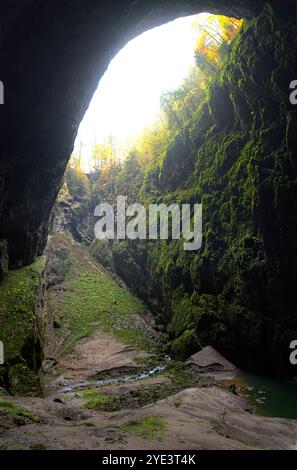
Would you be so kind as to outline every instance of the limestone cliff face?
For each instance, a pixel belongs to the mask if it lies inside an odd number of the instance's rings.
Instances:
[[[84,174],[84,186],[83,190],[79,191],[78,188],[73,188],[71,185],[70,171],[66,171],[65,181],[59,193],[52,212],[49,227],[50,234],[66,232],[70,232],[75,240],[86,245],[90,245],[94,237],[94,221],[92,203],[90,195],[91,190],[89,181],[87,176]]]
[[[147,176],[145,201],[149,203],[151,189],[157,196],[166,193],[166,202],[203,203],[203,247],[197,252],[184,252],[182,241],[138,242],[122,242],[114,248],[114,258],[119,271],[136,291],[159,313],[169,332],[171,353],[177,357],[183,358],[194,352],[199,346],[210,344],[217,347],[238,365],[283,374],[295,373],[288,362],[289,342],[297,337],[297,302],[295,292],[297,281],[297,208],[296,111],[289,103],[289,84],[296,74],[296,25],[291,18],[282,18],[267,6],[259,17],[247,23],[233,45],[231,53],[218,79],[211,86],[207,97],[183,136],[178,137],[175,144]]]

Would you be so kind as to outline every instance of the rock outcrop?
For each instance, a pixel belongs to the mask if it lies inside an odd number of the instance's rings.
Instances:
[[[236,366],[226,359],[217,351],[211,346],[206,346],[200,351],[191,356],[187,361],[198,373],[212,374],[216,377],[225,378],[231,376],[231,377],[235,374],[237,370]]]

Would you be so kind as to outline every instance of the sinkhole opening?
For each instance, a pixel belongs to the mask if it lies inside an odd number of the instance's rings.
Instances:
[[[80,125],[68,169],[84,173],[105,176],[110,173],[120,172],[133,159],[144,170],[156,162],[164,150],[178,133],[182,133],[205,98],[209,84],[218,75],[231,47],[232,42],[241,29],[243,20],[205,13],[180,18],[145,32],[132,40],[114,57],[102,78]]]
[[[130,41],[113,59],[100,81],[79,128],[58,201],[63,204],[68,194],[75,201],[70,208],[78,213],[69,227],[79,241],[91,243],[98,237],[94,231],[94,216],[103,214],[95,214],[98,204],[106,203],[116,208],[119,198],[124,196],[126,205],[144,202],[143,194],[154,194],[154,189],[162,177],[163,167],[173,161],[172,174],[177,173],[182,181],[189,166],[190,156],[180,148],[180,141],[189,141],[189,130],[207,99],[212,82],[217,79],[229,56],[233,42],[243,26],[243,20],[224,16],[203,13],[179,18],[147,31]],[[101,229],[109,240],[114,240],[113,227],[111,237],[106,235],[107,223]],[[83,225],[83,231],[76,228]],[[133,237],[139,232],[133,230]]]

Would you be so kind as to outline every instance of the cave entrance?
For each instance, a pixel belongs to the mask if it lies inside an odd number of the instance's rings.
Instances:
[[[174,133],[184,130],[187,124],[203,100],[208,85],[213,77],[217,75],[226,56],[231,43],[241,28],[242,20],[208,13],[182,17],[147,31],[130,41],[125,46],[110,63],[98,86],[79,128],[70,162],[70,167],[88,173],[96,172],[105,173],[110,171],[114,165],[123,164],[132,151],[141,153],[140,162],[145,166],[151,164]]]
[[[180,137],[186,137],[190,123],[205,99],[211,82],[220,72],[222,65],[227,57],[232,42],[242,27],[242,20],[220,15],[201,13],[201,14],[182,17],[147,31],[132,40],[115,56],[101,80],[79,128],[74,147],[66,172],[66,178],[58,199],[58,204],[65,204],[65,197],[72,201],[70,213],[75,212],[74,220],[67,219],[65,228],[71,230],[77,240],[91,243],[94,237],[94,211],[97,204],[108,203],[116,207],[118,197],[126,197],[128,203],[139,203],[141,191],[145,184],[147,173],[153,171],[154,166],[160,166],[163,153],[169,149],[173,141]],[[62,230],[60,216],[55,227]],[[60,207],[59,214],[64,211]]]
[[[177,137],[185,135],[189,124],[205,98],[211,81],[219,74],[232,42],[242,27],[242,20],[224,16],[204,13],[175,19],[163,25],[147,31],[129,42],[113,59],[101,80],[79,128],[74,147],[66,173],[65,183],[62,189],[62,201],[66,193],[80,204],[81,198],[88,198],[89,213],[82,212],[82,216],[87,219],[88,235],[83,234],[81,229],[75,226],[75,235],[81,240],[92,241],[94,221],[91,214],[98,203],[104,200],[115,205],[116,195],[125,196],[132,202],[136,202],[148,170],[159,164],[163,153]],[[80,225],[85,226],[84,220],[79,220]]]
[[[129,0],[118,2],[77,1],[71,2],[35,2],[29,7],[20,1],[16,10],[13,2],[6,2],[2,12],[5,25],[5,33],[1,39],[2,75],[1,79],[5,87],[5,103],[2,124],[2,144],[3,172],[1,169],[0,239],[7,241],[10,267],[30,264],[37,256],[42,254],[46,244],[49,220],[73,146],[77,130],[98,83],[98,77],[102,77],[112,57],[129,41],[145,31],[179,17],[205,11],[239,17],[252,18],[260,12],[264,1],[246,2],[239,0],[214,2],[206,0],[198,0],[169,2],[165,0],[154,2],[136,2]],[[76,144],[76,153],[83,154],[86,148],[78,149]]]

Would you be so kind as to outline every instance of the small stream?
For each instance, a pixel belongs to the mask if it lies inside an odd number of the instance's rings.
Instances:
[[[120,383],[127,383],[127,382],[151,377],[151,376],[164,371],[168,367],[165,365],[159,365],[149,370],[136,373],[133,374],[129,374],[122,376],[114,378],[102,380],[93,380],[85,381],[75,384],[70,384],[59,391],[59,394],[66,393],[76,390],[78,390],[89,387],[96,387],[112,385]]]
[[[250,404],[256,413],[264,416],[297,419],[297,383],[290,383],[259,375],[244,372],[240,372],[234,379],[227,382],[233,382],[242,389],[242,393],[245,398]],[[98,387],[130,382],[131,381],[145,379],[162,372],[168,368],[167,364],[162,364],[147,370],[106,379],[98,380],[88,380],[77,383],[70,384],[60,389],[59,394],[68,393],[73,391],[91,387]],[[167,356],[166,361],[171,360]]]

